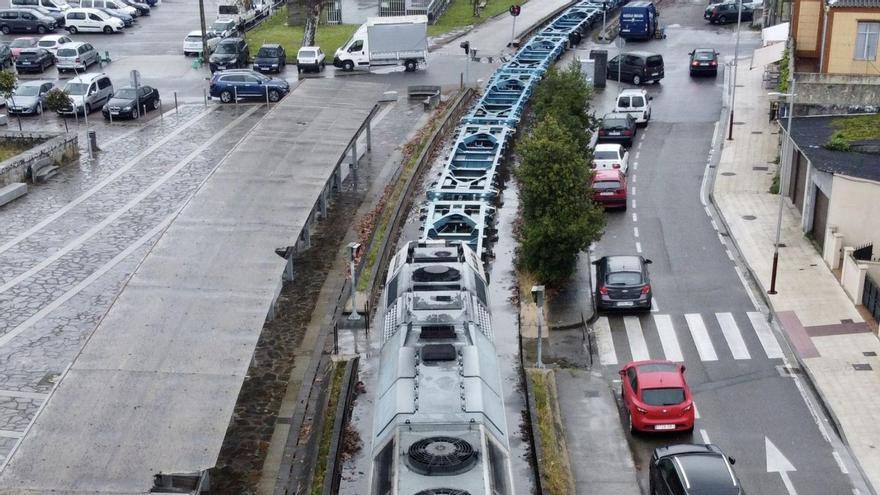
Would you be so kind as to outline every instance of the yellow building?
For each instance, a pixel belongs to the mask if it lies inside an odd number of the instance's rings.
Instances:
[[[880,15],[880,0],[795,0],[792,18],[792,30],[796,51],[797,72],[819,72],[825,74],[867,75],[880,75]]]

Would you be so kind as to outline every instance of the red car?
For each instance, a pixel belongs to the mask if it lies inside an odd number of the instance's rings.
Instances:
[[[626,210],[627,206],[627,187],[625,175],[618,169],[598,169],[594,171],[592,182],[593,198],[596,203],[608,208],[621,208]]]
[[[685,366],[671,361],[653,360],[630,362],[619,372],[622,379],[622,398],[627,409],[631,432],[640,432],[693,431],[695,416],[692,394],[684,378]]]
[[[13,59],[17,59],[22,49],[31,48],[36,48],[38,43],[38,39],[31,37],[20,37],[22,38],[17,38],[12,41],[9,46],[12,53]]]

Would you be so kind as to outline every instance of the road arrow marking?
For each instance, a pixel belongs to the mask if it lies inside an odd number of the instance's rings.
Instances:
[[[788,472],[797,470],[791,463],[774,444],[770,441],[768,437],[765,437],[766,463],[767,473],[778,472],[789,495],[798,495],[788,475]]]

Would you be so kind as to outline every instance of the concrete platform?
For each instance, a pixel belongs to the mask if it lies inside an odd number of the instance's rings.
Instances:
[[[197,472],[214,466],[263,325],[274,303],[288,262],[276,252],[301,243],[320,203],[348,163],[338,163],[354,133],[369,114],[383,88],[375,83],[306,81],[277,105],[224,159],[168,225],[60,381],[0,473],[0,493],[145,493],[152,487],[154,474]]]
[[[0,206],[4,205],[28,193],[27,184],[18,182],[10,184],[4,187],[0,187]]]

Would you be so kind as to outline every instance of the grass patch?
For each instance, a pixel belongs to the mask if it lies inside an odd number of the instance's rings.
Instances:
[[[550,375],[541,370],[531,369],[527,371],[527,376],[532,386],[532,391],[537,411],[537,418],[531,418],[537,422],[541,438],[542,452],[542,476],[541,485],[544,492],[553,495],[563,495],[571,492],[569,466],[563,449],[558,448],[562,443],[561,433],[556,426],[558,413],[556,399],[554,390],[545,378]]]
[[[301,45],[304,32],[303,26],[287,26],[288,7],[284,6],[280,10],[257,27],[246,34],[246,38],[254,55],[263,43],[279,43],[285,48],[288,62],[295,62],[295,57]],[[316,42],[323,50],[331,63],[333,54],[337,48],[349,38],[360,26],[343,24],[339,25],[322,23],[318,26],[316,34]]]
[[[310,493],[313,495],[322,495],[324,484],[330,481],[325,478],[327,465],[329,461],[329,453],[335,419],[335,415],[345,371],[346,367],[346,362],[342,361],[335,361],[331,364],[335,367],[331,372],[331,384],[329,394],[330,394],[324,416],[324,421],[319,442],[319,446],[318,455],[314,470],[313,480]]]
[[[832,139],[838,138],[847,142],[869,140],[880,140],[880,114],[873,114],[869,115],[833,119],[831,124],[836,130]]]
[[[475,25],[480,24],[499,13],[506,12],[514,2],[511,0],[487,0],[486,6],[482,11],[480,17],[473,17],[473,5],[472,0],[452,0],[447,8],[435,24],[428,26],[428,36],[436,36],[470,25]]]
[[[770,194],[774,195],[779,194],[780,184],[780,174],[778,169],[776,173],[774,176],[769,190]]]
[[[0,143],[0,162],[11,158],[31,148],[31,146],[23,145],[12,142],[8,142],[4,143]],[[10,121],[10,127],[12,124]]]

